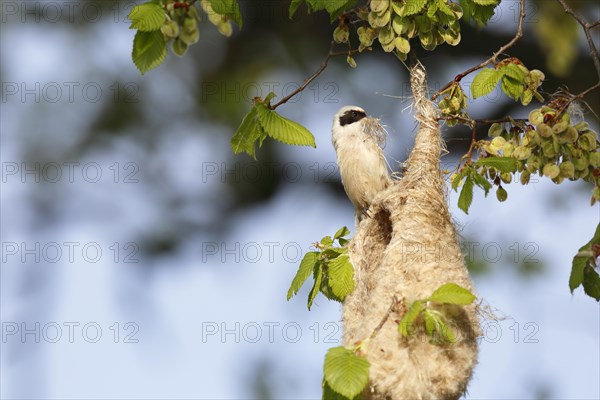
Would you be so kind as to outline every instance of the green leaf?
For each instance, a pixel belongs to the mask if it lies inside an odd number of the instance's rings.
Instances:
[[[267,108],[267,106],[263,103],[258,103],[256,106],[260,123],[267,134],[274,139],[283,143],[291,145],[299,145],[316,147],[314,136],[305,128],[301,125],[295,122],[281,116],[274,111]]]
[[[509,63],[501,67],[498,71],[502,76],[506,76],[510,78],[518,81],[522,83],[527,75],[526,72],[521,69],[517,64],[513,63]]]
[[[347,253],[329,261],[328,266],[328,272],[329,284],[335,296],[341,300],[343,300],[347,295],[353,291],[354,287],[354,269]]]
[[[499,4],[499,0],[497,0],[493,3],[487,0],[459,0],[459,4],[463,10],[465,20],[474,20],[480,28],[486,25],[488,21],[494,14],[495,7]],[[491,3],[488,5],[482,5],[477,3],[482,2]]]
[[[318,293],[321,286],[322,279],[323,275],[322,270],[322,264],[319,262],[315,264],[313,274],[314,280],[314,284],[309,294],[308,301],[308,310],[310,311],[312,304]]]
[[[150,32],[159,30],[166,20],[166,14],[164,9],[160,5],[153,3],[146,3],[134,6],[128,16],[131,21],[130,29],[138,29],[139,31]]]
[[[569,281],[569,287],[572,292],[587,279],[585,273],[586,267],[590,261],[594,261],[592,246],[600,243],[600,222],[596,228],[594,235],[590,241],[580,248],[578,254],[573,258],[571,275]],[[594,278],[592,277],[588,283],[588,285],[593,293],[593,286]],[[591,252],[592,256],[583,255],[584,252]],[[584,291],[589,295],[585,289],[584,285]]]
[[[428,336],[433,337],[433,335],[436,329],[435,324],[435,320],[433,316],[429,311],[429,310],[425,309],[422,313],[425,327],[425,331]]]
[[[589,296],[600,302],[600,277],[596,271],[592,267],[588,265],[584,271],[584,277],[583,282],[584,292]]]
[[[511,78],[507,76],[502,76],[502,90],[510,97],[515,100],[518,100],[523,93],[524,89],[523,82]]]
[[[584,270],[588,262],[589,258],[585,257],[575,256],[572,262],[572,268],[569,280],[569,287],[572,294],[576,288],[580,286],[583,282],[584,278]]]
[[[367,385],[369,380],[369,369],[370,365],[367,360],[357,355],[352,350],[341,347],[330,348],[325,356],[324,369],[324,378],[326,382],[332,390],[350,399],[361,393]]]
[[[323,377],[322,386],[323,390],[322,395],[322,400],[349,400],[348,398],[334,391],[331,388],[327,383]],[[358,396],[356,398],[352,400],[360,400]]]
[[[480,159],[474,164],[477,166],[483,166],[492,167],[501,172],[512,173],[516,171],[518,166],[518,162],[516,159],[509,157],[501,157],[493,156]]]
[[[167,53],[167,48],[163,34],[160,30],[152,32],[146,32],[138,30],[134,38],[132,56],[133,62],[140,71],[143,74],[161,64],[166,59]]]
[[[341,228],[334,234],[333,240],[334,238],[334,240],[348,235],[350,232],[350,230],[345,226]]]
[[[430,338],[431,336],[433,342],[437,344],[452,343],[456,342],[456,337],[453,332],[446,324],[442,315],[438,312],[433,310],[425,309],[423,313],[423,318],[425,323],[426,333]]]
[[[442,303],[451,304],[466,305],[470,304],[477,298],[470,291],[454,283],[446,283],[434,291],[430,298],[427,300]]]
[[[408,16],[420,13],[423,9],[427,3],[427,0],[406,0],[403,11],[403,15],[401,16]]]
[[[310,252],[306,253],[294,278],[288,291],[287,296],[288,301],[295,295],[314,270],[314,267],[318,260],[319,252]]]
[[[240,11],[239,5],[237,0],[210,0],[213,11],[220,15],[224,15],[230,18],[242,29],[242,17]]]
[[[483,189],[485,193],[485,196],[487,196],[489,192],[493,185],[484,177],[478,173],[476,172],[472,174],[472,176],[475,184]]]
[[[497,5],[499,2],[499,0],[473,0],[473,2],[477,4],[482,6],[493,5]]]
[[[332,23],[337,17],[338,17],[346,10],[350,9],[356,4],[357,0],[325,0],[325,7],[326,11],[330,14],[330,19]]]
[[[244,152],[256,159],[255,152],[255,144],[258,139],[261,139],[261,144],[266,134],[256,119],[257,113],[256,109],[254,106],[244,118],[230,142],[230,145],[234,153],[237,154]]]
[[[472,176],[467,176],[462,188],[458,201],[458,207],[462,210],[467,214],[473,199],[473,188],[474,184]]]
[[[414,322],[420,315],[424,308],[422,301],[416,301],[412,303],[412,304],[406,313],[405,313],[400,322],[398,328],[401,335],[407,337],[413,334],[414,330]]]
[[[337,257],[347,251],[347,249],[343,248],[333,247],[331,247],[324,250],[323,250],[321,254],[325,257],[332,259]]]
[[[472,95],[474,99],[484,96],[490,93],[496,86],[501,76],[497,70],[490,68],[486,68],[481,70],[475,77],[472,83],[471,88]]]
[[[320,242],[323,246],[328,247],[332,246],[333,242],[333,239],[330,237],[332,236],[326,236],[322,238]]]
[[[276,97],[276,94],[273,92],[269,92],[268,94],[262,102],[263,103],[266,105],[269,105],[271,100],[275,97]]]
[[[305,0],[292,0],[289,7],[289,18],[292,19],[298,8],[304,1]]]
[[[472,170],[468,167],[464,167],[457,175],[452,182],[452,187],[456,192],[460,183],[463,179],[466,176],[471,173]]]
[[[350,241],[347,239],[343,238],[339,238],[338,240],[340,245],[342,246],[346,246],[346,244]]]

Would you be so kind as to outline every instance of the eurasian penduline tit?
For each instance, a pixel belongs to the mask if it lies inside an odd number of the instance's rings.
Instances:
[[[355,208],[355,221],[357,225],[365,215],[370,204],[378,193],[388,187],[391,183],[386,160],[377,139],[368,128],[368,124],[371,120],[362,108],[355,106],[344,106],[334,116],[332,131],[332,142],[336,152],[337,160],[343,186],[347,195]]]

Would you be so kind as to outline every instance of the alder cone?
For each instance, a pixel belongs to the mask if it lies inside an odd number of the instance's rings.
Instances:
[[[362,220],[349,246],[350,256],[355,269],[355,289],[346,299],[343,306],[344,344],[350,348],[362,340],[361,351],[370,363],[370,382],[364,393],[367,398],[395,400],[415,399],[457,399],[465,392],[477,359],[477,341],[480,331],[475,304],[459,307],[451,325],[457,329],[457,343],[442,345],[432,344],[424,334],[417,334],[408,338],[400,337],[397,324],[412,301],[428,298],[438,287],[450,281],[474,292],[447,205],[446,186],[439,168],[440,157],[444,148],[434,106],[428,99],[425,69],[419,64],[411,69],[411,83],[419,128],[414,147],[408,160],[403,177],[378,195],[370,210],[370,216]],[[374,338],[367,340],[387,314],[395,297],[405,306],[396,306]]]

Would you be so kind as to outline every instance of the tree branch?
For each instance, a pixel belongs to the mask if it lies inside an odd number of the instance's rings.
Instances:
[[[557,0],[562,6],[566,13],[570,15],[580,24],[584,31],[591,53],[592,58],[598,75],[599,84],[600,84],[600,57],[597,49],[592,37],[591,33],[591,29],[600,24],[600,20],[596,21],[590,24],[577,13],[563,0]],[[585,93],[585,94],[589,93],[589,89]],[[595,85],[595,89],[598,85]],[[581,94],[576,96],[580,96]]]
[[[447,83],[444,87],[434,94],[431,98],[432,101],[436,99],[443,92],[447,89],[454,83],[460,82],[463,78],[473,72],[483,68],[491,63],[496,63],[498,57],[508,49],[514,45],[523,35],[523,23],[525,16],[525,0],[520,0],[520,7],[517,31],[512,39],[508,43],[503,46],[488,59],[476,66],[471,68],[456,76],[453,81]]]
[[[599,88],[600,88],[600,56],[597,48],[593,40],[591,30],[600,24],[600,20],[589,23],[580,15],[576,12],[567,4],[565,0],[557,0],[561,5],[566,13],[570,15],[580,24],[583,29],[589,46],[590,52],[598,77],[598,82],[594,85],[578,94],[571,96],[568,100],[558,111],[556,115],[558,117],[563,111],[567,109],[570,104],[577,100],[580,100],[589,93]]]
[[[358,52],[358,49],[350,49],[347,51],[334,52],[333,49],[335,45],[335,41],[331,41],[330,50],[318,69],[310,76],[306,78],[302,85],[295,90],[291,93],[283,98],[278,102],[268,107],[272,110],[287,102],[292,98],[306,89],[307,86],[312,82],[327,68],[329,60],[334,57],[345,55],[350,55]]]

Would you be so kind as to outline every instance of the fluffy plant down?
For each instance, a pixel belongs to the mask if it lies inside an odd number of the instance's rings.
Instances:
[[[436,289],[446,283],[452,282],[474,292],[447,205],[446,186],[439,167],[440,157],[445,150],[435,108],[428,96],[425,68],[418,62],[411,70],[411,85],[414,98],[415,117],[419,125],[414,147],[406,163],[403,177],[377,196],[370,208],[368,217],[362,220],[349,246],[350,257],[355,269],[355,290],[345,299],[343,307],[344,333],[344,344],[349,347],[362,343],[360,350],[370,363],[370,381],[364,394],[366,398],[395,400],[438,399],[458,399],[465,392],[477,359],[477,341],[480,331],[475,304],[454,309],[453,323],[458,339],[455,343],[433,345],[423,331],[407,338],[399,335],[398,324],[411,302],[428,298]]]

